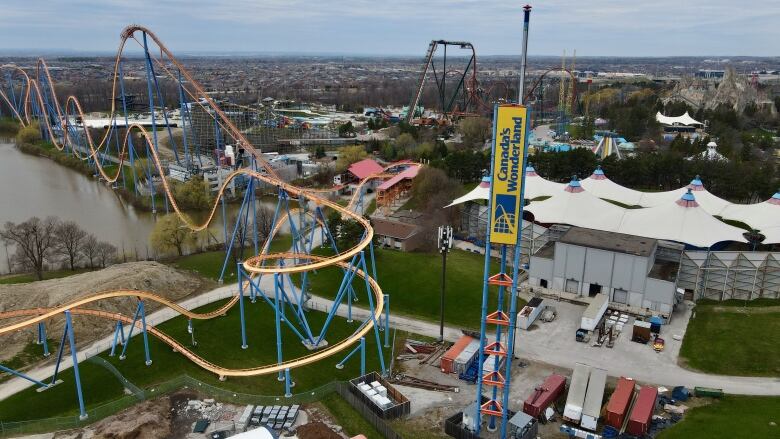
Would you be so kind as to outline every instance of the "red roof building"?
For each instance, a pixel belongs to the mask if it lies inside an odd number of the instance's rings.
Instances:
[[[381,173],[383,171],[383,167],[375,161],[368,158],[352,164],[348,167],[348,172],[355,176],[358,180],[362,180],[365,178],[377,173]]]

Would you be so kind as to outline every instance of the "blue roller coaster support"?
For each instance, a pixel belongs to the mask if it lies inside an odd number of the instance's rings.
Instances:
[[[86,412],[84,402],[80,378],[76,344],[74,334],[70,310],[65,310],[64,312],[66,320],[66,332],[68,335],[68,339],[70,347],[72,360],[72,366],[74,371],[75,381],[80,413],[79,420],[85,420],[88,416]]]
[[[389,349],[390,345],[389,340],[389,336],[390,330],[389,332],[390,312],[390,298],[389,294],[384,294],[385,306],[385,340],[384,347]]]
[[[364,278],[369,304],[369,309],[371,316],[376,342],[377,350],[379,354],[380,366],[383,375],[387,375],[384,359],[384,355],[379,333],[379,327],[376,320],[375,309],[373,298],[369,281],[368,280],[368,276]],[[360,251],[361,259],[361,264],[363,272],[367,274],[368,270],[366,265],[364,251]]]
[[[284,369],[285,387],[285,397],[289,398],[292,397],[291,387],[295,385],[292,383],[290,375],[290,371],[289,367]]]
[[[116,323],[114,335],[112,343],[112,346],[110,351],[109,356],[114,356],[116,347],[118,343],[124,345],[125,343],[124,329],[121,321],[117,321]]]
[[[43,321],[38,323],[38,330],[37,343],[43,345],[44,357],[48,357],[50,354],[48,347],[47,336],[45,327],[45,323]]]
[[[276,336],[277,348],[277,360],[279,365],[281,365],[283,361],[282,346],[281,330],[280,319],[280,308],[279,304],[280,298],[278,273],[274,273],[274,281],[275,299],[274,303],[275,319]],[[279,382],[284,380],[283,374],[280,370],[278,378]]]
[[[240,263],[238,263],[236,273],[237,271],[237,277],[239,292],[239,305],[240,315],[241,333],[242,343],[241,348],[246,349],[248,348],[246,332],[245,318],[244,303],[244,292],[242,274],[242,267]]]
[[[140,317],[145,351],[145,362],[147,366],[151,365],[152,363],[149,350],[145,318],[145,310],[143,301],[139,299],[135,314],[132,322],[130,326],[130,329],[125,341],[122,352],[118,358],[123,361],[126,357],[126,353],[129,345],[132,338],[133,332]]]

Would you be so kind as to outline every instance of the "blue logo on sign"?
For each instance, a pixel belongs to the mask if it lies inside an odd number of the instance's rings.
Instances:
[[[516,216],[516,203],[517,199],[515,195],[496,194],[495,199],[494,215],[495,221],[493,228],[493,233],[500,233],[509,234],[514,233],[514,228]]]

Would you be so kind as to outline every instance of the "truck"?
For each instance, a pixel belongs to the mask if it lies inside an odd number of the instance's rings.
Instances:
[[[530,326],[534,323],[546,307],[542,298],[537,297],[533,297],[520,311],[517,316],[517,327],[524,330],[528,330]]]
[[[605,369],[593,368],[591,371],[582,412],[582,416],[580,424],[583,428],[590,430],[595,431],[601,414],[602,405],[606,383],[607,373]]]
[[[608,307],[609,299],[607,295],[601,294],[597,294],[582,314],[580,328],[589,331],[594,331],[603,317]]]
[[[590,366],[581,363],[577,363],[574,369],[564,410],[563,417],[570,422],[579,423],[581,417],[586,393],[591,370]]]

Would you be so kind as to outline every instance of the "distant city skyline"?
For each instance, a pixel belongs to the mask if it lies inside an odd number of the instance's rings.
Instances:
[[[465,40],[473,43],[479,55],[519,55],[522,29],[522,2],[488,2],[477,0],[443,0],[378,2],[365,0],[308,1],[304,0],[104,0],[100,1],[6,0],[0,12],[0,51],[16,54],[67,51],[87,53],[110,53],[116,50],[121,29],[132,22],[144,25],[156,33],[174,53],[259,53],[406,56],[422,55],[431,39]],[[694,56],[717,57],[740,56],[780,56],[780,26],[780,1],[755,0],[738,4],[724,0],[631,2],[619,0],[532,2],[530,54],[559,56],[565,48],[569,55],[576,48],[578,56]]]

